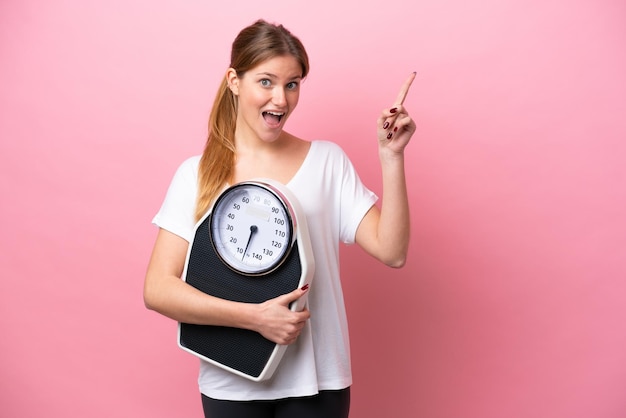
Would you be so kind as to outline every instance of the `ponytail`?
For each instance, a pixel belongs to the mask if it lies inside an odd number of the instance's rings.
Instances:
[[[234,138],[236,123],[236,105],[234,96],[228,86],[226,78],[224,78],[220,86],[215,99],[209,120],[208,137],[199,165],[198,184],[198,195],[195,216],[196,221],[202,218],[216,197],[225,185],[232,180],[235,156]]]

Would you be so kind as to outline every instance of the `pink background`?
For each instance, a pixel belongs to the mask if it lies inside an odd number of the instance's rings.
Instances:
[[[209,106],[228,61],[230,43],[240,29],[259,17],[283,23],[300,37],[308,48],[313,67],[288,130],[306,138],[330,139],[342,144],[371,188],[381,191],[373,126],[380,109],[391,104],[402,81],[414,69],[419,73],[406,104],[418,122],[418,132],[406,153],[412,211],[410,259],[403,270],[390,270],[367,258],[358,247],[342,248],[344,280],[352,334],[354,374],[352,417],[506,418],[616,418],[626,416],[626,5],[622,0],[488,0],[471,3],[463,0],[377,2],[321,0],[303,5],[293,1],[215,3],[206,1],[45,1],[21,0],[0,3],[0,182],[1,202],[0,355],[0,417],[201,417],[196,381],[197,360],[175,346],[176,324],[143,308],[142,278],[156,231],[150,222],[180,161],[202,150]]]

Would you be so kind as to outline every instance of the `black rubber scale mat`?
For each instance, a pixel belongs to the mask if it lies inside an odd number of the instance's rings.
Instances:
[[[210,215],[197,227],[188,259],[185,277],[186,282],[205,293],[224,299],[242,302],[259,303],[295,290],[300,282],[302,270],[299,254],[296,241],[288,257],[282,265],[271,274],[263,276],[245,276],[236,273],[222,263],[214,249],[210,239]],[[259,377],[267,366],[271,356],[277,345],[256,332],[237,328],[187,324],[181,322],[179,330],[179,345],[202,357],[254,378]]]

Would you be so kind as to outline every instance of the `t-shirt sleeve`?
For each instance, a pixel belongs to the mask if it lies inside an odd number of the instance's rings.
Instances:
[[[378,199],[377,195],[366,187],[362,182],[356,170],[346,154],[342,152],[342,159],[343,171],[341,194],[341,220],[340,239],[346,244],[353,244],[355,241],[356,232],[360,223],[365,215]]]
[[[195,210],[197,191],[197,179],[199,156],[195,156],[188,159],[181,164],[177,170],[172,180],[160,209],[153,219],[152,223],[191,242],[195,225],[195,220],[194,216]]]

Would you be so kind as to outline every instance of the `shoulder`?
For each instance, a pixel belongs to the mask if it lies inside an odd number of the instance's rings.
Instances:
[[[200,155],[196,156],[190,157],[181,162],[175,171],[170,184],[170,189],[189,189],[195,192],[197,183],[199,162],[200,162]]]
[[[197,177],[199,164],[201,156],[197,155],[188,158],[182,161],[177,168],[175,173],[175,177],[186,177],[184,178],[193,177]]]
[[[181,164],[180,164],[178,169],[181,170],[195,170],[197,171],[201,157],[201,155],[197,155],[186,158]]]
[[[329,156],[333,156],[343,158],[347,158],[346,154],[342,147],[338,144],[334,142],[326,140],[316,140],[312,142],[312,147],[316,152],[325,154]]]
[[[353,169],[353,165],[348,155],[340,145],[334,142],[325,140],[317,140],[313,142],[312,148],[313,152],[312,154],[317,161],[324,161],[324,165],[328,168],[333,167],[336,169],[344,171],[347,170],[349,171]]]

